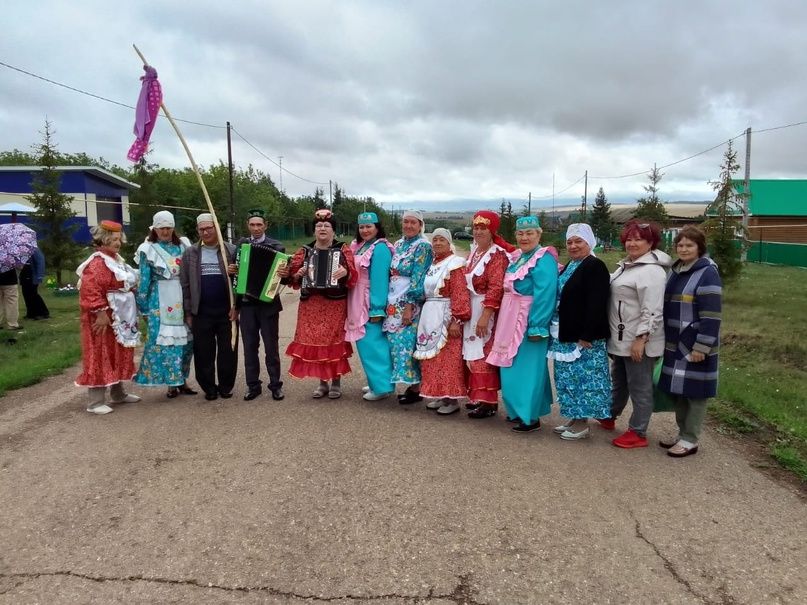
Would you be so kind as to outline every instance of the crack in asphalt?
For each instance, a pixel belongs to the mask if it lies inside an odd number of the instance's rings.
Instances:
[[[726,590],[725,585],[719,587],[720,601],[711,600],[708,596],[701,594],[693,588],[690,582],[679,573],[672,561],[665,556],[656,545],[643,534],[640,522],[631,511],[631,516],[635,523],[635,535],[651,547],[657,556],[662,562],[665,569],[673,578],[677,582],[685,588],[689,593],[703,602],[708,604],[723,605],[734,605],[736,601]]]
[[[170,585],[181,585],[204,589],[232,592],[262,592],[276,596],[311,601],[329,602],[342,600],[369,601],[388,599],[403,599],[416,604],[433,599],[441,599],[451,601],[459,605],[486,605],[474,599],[475,590],[470,585],[471,573],[458,576],[458,582],[450,593],[442,594],[435,593],[433,588],[425,595],[409,595],[393,593],[374,595],[362,595],[348,594],[333,596],[323,596],[311,594],[303,594],[276,589],[268,586],[229,586],[201,582],[193,578],[180,580],[155,576],[132,575],[123,577],[98,576],[67,570],[61,570],[50,572],[34,572],[0,573],[0,578],[11,579],[24,579],[0,594],[5,594],[18,587],[27,580],[45,577],[71,577],[99,583],[114,582],[143,582]]]

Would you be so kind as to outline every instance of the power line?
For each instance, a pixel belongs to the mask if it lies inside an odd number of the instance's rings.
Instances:
[[[133,106],[74,87],[44,77],[0,61],[0,65],[10,69],[43,81],[78,93],[87,96],[133,110],[137,108]],[[203,123],[179,118],[173,118],[176,121],[199,126],[219,129],[223,129],[227,126]]]
[[[555,192],[548,195],[542,196],[532,196],[532,200],[537,200],[550,199],[558,195],[567,191],[579,183],[585,178],[585,173],[581,177],[563,189]]]
[[[250,147],[267,160],[276,166],[282,171],[303,181],[317,185],[328,185],[330,182],[317,182],[298,175],[285,168],[266,154],[245,138],[235,127],[231,125],[231,130]]]

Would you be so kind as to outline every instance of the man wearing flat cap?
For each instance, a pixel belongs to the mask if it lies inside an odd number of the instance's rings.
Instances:
[[[268,387],[274,400],[280,400],[284,398],[279,349],[279,313],[282,309],[280,297],[276,297],[270,302],[265,302],[246,295],[238,295],[236,302],[240,318],[240,328],[243,342],[245,374],[247,389],[244,400],[249,401],[258,397],[262,391],[262,383],[260,379],[261,366],[259,357],[260,341],[263,341],[265,355],[264,359],[269,380]],[[282,243],[265,235],[268,225],[263,209],[250,209],[247,215],[247,227],[251,236],[240,239],[236,244],[238,248],[245,243],[269,247],[280,252],[286,252]],[[229,274],[236,275],[238,268],[234,263],[228,267]]]
[[[235,248],[231,243],[224,242],[227,259],[222,259],[218,236],[212,213],[202,213],[197,218],[197,231],[201,241],[183,251],[180,276],[183,293],[183,303],[186,321],[190,327],[194,338],[193,344],[195,373],[198,384],[204,391],[206,400],[231,397],[237,370],[237,347],[232,347],[232,323],[236,318],[237,312],[230,302],[231,281],[227,273],[227,266],[235,259]]]

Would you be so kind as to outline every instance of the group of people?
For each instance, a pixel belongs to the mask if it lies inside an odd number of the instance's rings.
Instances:
[[[37,289],[44,279],[45,271],[45,257],[39,248],[35,246],[31,255],[19,270],[14,267],[0,273],[0,328],[5,324],[8,330],[15,331],[21,331],[22,327],[19,322],[19,301],[18,286],[21,291],[25,305],[25,311],[24,319],[33,320],[46,320],[50,318],[50,311]]]
[[[591,418],[610,431],[631,398],[633,408],[627,431],[611,442],[621,448],[647,447],[647,429],[654,409],[654,388],[672,395],[679,430],[676,438],[660,442],[673,457],[695,454],[708,399],[716,394],[722,285],[715,264],[708,258],[704,233],[693,225],[683,228],[675,239],[677,262],[658,248],[661,234],[657,224],[630,220],[619,236],[627,254],[612,275],[594,252],[596,240],[589,224],[570,224],[565,236],[569,262],[561,266],[555,248],[541,245],[542,228],[536,216],[520,217],[516,223],[516,248],[498,235],[500,217],[493,211],[479,211],[472,217],[473,242],[468,259],[457,255],[449,230],[436,228],[429,242],[422,213],[408,210],[402,216],[402,237],[392,244],[375,212],[361,212],[354,240],[345,243],[336,239],[336,220],[329,209],[317,210],[313,220],[314,241],[296,251],[278,276],[301,294],[295,333],[285,353],[291,358],[289,375],[319,381],[311,396],[339,399],[354,343],[368,382],[362,398],[372,402],[393,396],[399,384],[404,388],[396,397],[402,406],[421,402],[441,416],[457,413],[463,402],[470,418],[483,419],[498,415],[499,393],[513,431],[523,433],[538,430],[553,401],[552,380],[564,423],[553,430],[565,441],[589,438]],[[91,389],[88,411],[107,414],[115,404],[139,399],[123,390],[121,382],[133,378],[140,385],[166,385],[168,397],[196,393],[186,383],[193,356],[196,379],[208,400],[231,397],[236,373],[237,319],[244,344],[247,401],[261,395],[259,348],[262,339],[272,398],[283,399],[278,343],[279,295],[271,303],[232,293],[231,278],[238,270],[234,246],[220,241],[212,214],[197,217],[198,244],[177,237],[170,212],[156,213],[150,233],[136,253],[139,275],[117,254],[124,237],[120,225],[104,222],[92,231],[97,251],[79,267],[85,370],[76,382]],[[248,216],[249,237],[239,242],[267,246],[283,253],[282,243],[267,237],[265,215],[257,209]],[[137,372],[132,365],[139,313],[149,321],[145,350]],[[323,256],[327,256],[327,280],[313,279]],[[109,404],[103,399],[107,386],[111,386]]]

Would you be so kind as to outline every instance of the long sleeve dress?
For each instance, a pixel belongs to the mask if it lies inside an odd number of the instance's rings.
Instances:
[[[505,277],[505,292],[497,323],[494,345],[486,361],[501,368],[502,397],[509,418],[518,418],[523,424],[532,424],[551,411],[552,395],[546,355],[548,350],[550,321],[555,310],[558,278],[557,254],[554,248],[536,248],[526,253],[515,251]]]
[[[426,273],[432,262],[433,254],[430,243],[420,234],[410,238],[402,238],[396,242],[390,270],[390,288],[387,306],[387,314],[383,328],[389,340],[393,366],[392,383],[419,384],[421,379],[419,363],[413,357],[417,333],[417,325],[424,296],[424,282]],[[403,311],[406,304],[412,304],[413,308],[412,323],[405,327],[402,322]]]
[[[357,284],[348,292],[348,312],[345,327],[345,339],[355,343],[371,392],[380,395],[394,392],[394,385],[391,381],[392,365],[389,343],[383,331],[383,320],[386,315],[386,311],[393,246],[385,239],[375,239],[368,242],[353,242],[350,247],[353,252],[358,275]]]
[[[472,319],[464,325],[463,355],[468,368],[467,377],[467,388],[469,400],[482,403],[497,404],[500,385],[499,369],[486,362],[486,357],[490,352],[494,341],[496,318],[504,293],[503,281],[509,262],[508,254],[495,243],[485,253],[477,255],[473,247],[465,271],[469,289],[472,308]],[[481,340],[476,334],[476,324],[485,307],[495,311],[489,323],[489,335]]]
[[[127,293],[132,297],[132,311],[134,311],[134,296],[129,292],[136,282],[136,276],[121,259],[110,256],[105,261],[103,252],[96,252],[76,270],[80,276],[79,297],[83,370],[75,380],[75,385],[93,388],[110,386],[125,380],[131,380],[135,372],[133,360],[136,341],[138,336],[137,328],[136,313],[132,314],[133,323],[123,324],[111,308],[109,293],[119,295]],[[120,332],[112,325],[99,334],[93,333],[92,326],[95,321],[97,313],[108,313],[113,324],[117,324]],[[116,335],[126,331],[129,342],[126,347],[121,344]],[[115,266],[118,274],[113,273],[109,266]]]
[[[463,337],[451,337],[447,331],[451,322],[467,322],[471,316],[470,296],[464,274],[464,259],[452,254],[442,259],[434,261],[428,271],[424,283],[426,297],[418,326],[416,349],[413,356],[420,361],[422,379],[420,393],[423,397],[457,399],[466,397],[465,374],[465,365],[462,357]]]
[[[140,268],[140,280],[136,293],[138,312],[147,318],[147,336],[143,354],[134,382],[146,386],[180,386],[184,384],[189,374],[193,348],[184,319],[182,293],[179,276],[183,246],[168,242],[146,242],[139,247],[135,258]]]
[[[312,288],[308,297],[300,300],[294,338],[287,348],[286,354],[292,358],[288,374],[296,378],[311,377],[326,381],[341,377],[351,371],[348,359],[352,356],[353,350],[352,345],[345,338],[345,324],[347,316],[347,297],[335,298]],[[342,258],[340,262],[347,270],[346,284],[349,289],[355,285],[358,275],[355,267],[353,254],[347,245],[336,242],[331,246],[340,248]],[[305,263],[306,251],[302,248],[293,255],[290,265],[290,274],[294,275]],[[293,287],[298,290],[301,285],[299,280],[293,279]]]

